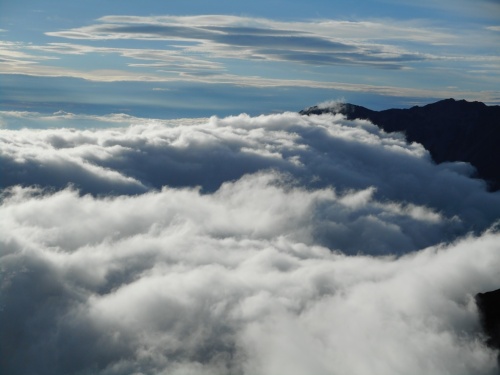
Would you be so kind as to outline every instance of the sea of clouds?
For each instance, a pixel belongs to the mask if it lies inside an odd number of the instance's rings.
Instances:
[[[87,129],[72,128],[73,117],[65,115],[65,128],[0,130],[1,205],[0,210],[1,291],[0,308],[0,373],[13,374],[215,374],[270,375],[335,374],[496,374],[496,353],[484,345],[474,294],[500,288],[500,234],[497,229],[500,214],[500,193],[489,193],[484,182],[471,178],[473,167],[463,163],[434,164],[428,152],[420,144],[408,144],[402,134],[387,134],[365,120],[348,121],[340,115],[302,116],[293,112],[273,115],[167,121],[121,118],[128,126]]]

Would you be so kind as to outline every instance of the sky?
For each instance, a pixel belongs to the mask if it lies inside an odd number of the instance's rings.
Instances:
[[[344,375],[499,374],[498,350],[489,347],[474,296],[500,288],[500,192],[490,192],[470,164],[458,161],[436,164],[422,144],[407,142],[404,133],[387,133],[367,120],[349,120],[341,114],[301,115],[298,111],[313,105],[338,109],[345,101],[375,109],[416,106],[449,97],[499,104],[499,2],[486,0],[354,1],[139,1],[0,1],[0,373],[22,375],[189,375]]]
[[[22,1],[0,2],[0,78],[2,82],[0,110],[52,113],[59,111],[97,115],[123,113],[135,116],[165,118],[186,118],[234,115],[244,112],[253,115],[297,111],[326,100],[342,100],[376,109],[419,105],[450,97],[499,104],[500,71],[500,4],[494,0],[397,1],[391,0],[363,1],[293,1],[273,0],[245,2],[224,0],[150,1]]]

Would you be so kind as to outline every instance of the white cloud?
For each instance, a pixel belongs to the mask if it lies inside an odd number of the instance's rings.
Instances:
[[[292,113],[257,117],[241,116],[193,120],[163,121],[114,116],[95,120],[136,123],[128,127],[97,129],[0,130],[3,187],[0,209],[1,303],[0,322],[9,322],[0,331],[3,358],[0,366],[8,373],[64,374],[82,372],[104,375],[141,373],[170,374],[335,374],[420,374],[424,373],[491,374],[497,372],[496,353],[485,347],[473,295],[497,288],[500,259],[500,234],[491,228],[500,216],[500,195],[486,192],[484,184],[468,177],[471,167],[457,162],[435,166],[421,145],[407,144],[401,134],[386,134],[367,121],[347,121],[341,116],[302,116]],[[43,121],[78,121],[76,114],[56,113]],[[11,116],[35,119],[41,115],[13,112]],[[65,187],[68,182],[83,190]]]
[[[289,373],[418,374],[424,373],[491,374],[495,371],[495,354],[482,344],[473,294],[494,288],[500,260],[499,234],[489,233],[464,239],[447,247],[431,248],[399,258],[374,258],[367,256],[344,256],[312,243],[306,234],[313,206],[325,199],[334,199],[331,191],[306,191],[273,185],[271,175],[258,175],[228,184],[214,195],[200,195],[196,190],[165,190],[144,195],[97,199],[67,190],[45,196],[18,189],[3,201],[1,221],[3,296],[2,321],[12,322],[1,338],[12,344],[3,368],[12,372],[63,373],[90,371],[97,374],[162,373],[272,374],[279,370]]]
[[[3,187],[19,184],[47,186],[59,189],[71,184],[86,193],[99,194],[133,194],[160,189],[165,185],[175,187],[200,186],[203,192],[215,192],[226,182],[238,180],[248,174],[272,170],[288,175],[298,184],[317,189],[333,189],[310,212],[314,225],[304,229],[311,238],[316,237],[319,243],[348,252],[368,251],[374,253],[399,252],[421,248],[472,231],[481,232],[500,216],[498,194],[487,193],[482,182],[468,178],[474,169],[464,163],[433,164],[428,153],[418,144],[408,145],[401,135],[385,133],[367,121],[347,121],[341,115],[304,116],[294,113],[254,117],[243,115],[233,117],[174,121],[147,120],[121,115],[101,117],[57,113],[51,116],[14,112],[8,113],[7,122],[14,116],[58,124],[86,121],[100,121],[99,125],[136,123],[130,127],[88,130],[62,129],[2,131],[0,158],[3,164]],[[442,189],[451,185],[454,189]]]
[[[335,100],[324,101],[316,105],[319,109],[328,109],[337,110],[341,108],[346,102],[344,98],[339,99]]]

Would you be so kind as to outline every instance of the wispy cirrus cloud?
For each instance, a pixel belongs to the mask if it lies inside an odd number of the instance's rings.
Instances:
[[[403,67],[404,62],[418,61],[424,59],[424,55],[398,49],[393,46],[374,43],[378,36],[399,35],[393,39],[401,39],[401,31],[405,28],[390,27],[375,23],[337,22],[323,21],[290,23],[240,17],[218,16],[173,17],[152,17],[108,16],[99,19],[99,24],[64,31],[48,32],[47,35],[72,39],[95,40],[123,39],[176,41],[191,42],[182,48],[186,51],[203,52],[218,58],[260,59],[324,65],[372,65],[376,67],[398,69]],[[413,41],[436,41],[436,33],[422,31],[416,28],[407,28],[404,33],[408,38],[411,32]],[[445,38],[445,34],[440,33],[441,40]]]
[[[473,7],[469,0],[445,0],[438,2],[430,0],[424,0],[416,2],[409,0],[384,0],[383,2],[390,4],[398,4],[396,5],[406,4],[416,8],[425,8],[443,12],[446,14],[453,14],[470,17],[476,17],[490,19],[496,19],[500,10],[500,4],[495,0],[479,0],[475,1]]]
[[[393,20],[368,21],[313,20],[305,22],[288,22],[257,18],[214,15],[210,16],[161,16],[149,17],[127,16],[106,16],[99,19],[94,25],[46,33],[50,36],[91,41],[133,40],[164,41],[178,53],[200,57],[223,64],[230,71],[230,59],[251,60],[261,63],[265,61],[307,65],[314,67],[345,66],[396,70],[417,68],[426,63],[426,69],[439,68],[442,61],[488,65],[488,60],[499,57],[490,52],[496,41],[483,35],[478,30],[460,33],[442,26],[420,21],[397,22]],[[483,53],[477,54],[478,38],[483,46]],[[498,73],[496,69],[484,68],[491,73]]]
[[[172,70],[178,69],[182,71],[223,70],[222,64],[206,59],[197,58],[194,56],[186,55],[176,50],[168,49],[126,48],[98,47],[86,45],[66,43],[50,43],[43,46],[30,46],[26,48],[30,49],[53,53],[61,55],[109,54],[114,54],[134,60],[143,60],[150,61],[150,63],[128,63],[127,66],[149,66],[169,68]]]
[[[0,64],[0,73],[52,77],[70,77],[103,82],[131,81],[152,82],[194,82],[200,84],[219,84],[231,86],[317,88],[381,94],[381,95],[444,98],[457,96],[490,103],[499,101],[494,84],[499,78],[493,38],[481,34],[485,29],[459,33],[455,30],[422,21],[370,20],[366,21],[316,20],[298,22],[222,15],[202,16],[105,16],[88,26],[46,32],[47,37],[70,39],[72,43],[52,42],[42,45],[26,43],[4,43],[2,53],[6,57]],[[449,86],[460,86],[450,91]]]
[[[487,103],[498,103],[500,97],[498,92],[494,90],[488,90],[476,91],[471,88],[466,90],[453,86],[436,88],[421,88],[384,85],[351,83],[336,81],[320,81],[309,79],[285,79],[222,73],[215,71],[177,71],[173,72],[162,69],[163,64],[144,64],[147,67],[159,69],[155,72],[142,72],[114,69],[100,69],[84,70],[56,67],[32,63],[21,66],[15,64],[0,66],[0,74],[20,74],[36,77],[76,78],[91,81],[107,83],[126,82],[137,82],[154,84],[163,83],[188,83],[204,85],[231,86],[258,88],[281,88],[335,90],[346,92],[393,97],[430,98],[447,98],[460,96],[469,100],[481,101]],[[168,88],[151,87],[151,90],[159,91],[168,90]],[[197,86],[201,89],[207,90],[206,86]],[[206,115],[214,114],[211,112]]]
[[[17,42],[0,41],[0,64],[4,66],[7,65],[13,66],[19,65],[36,64],[43,61],[52,60],[59,59],[55,56],[41,55],[37,54],[29,53],[30,48],[26,44]]]

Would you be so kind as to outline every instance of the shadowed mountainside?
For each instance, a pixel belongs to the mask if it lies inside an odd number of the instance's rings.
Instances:
[[[471,163],[477,170],[477,177],[485,180],[488,184],[489,189],[495,191],[500,190],[500,132],[500,106],[488,106],[480,102],[470,102],[462,100],[447,99],[421,107],[417,106],[407,109],[391,109],[379,111],[374,111],[361,106],[350,104],[341,104],[328,108],[311,107],[299,112],[304,115],[331,113],[341,113],[349,119],[367,119],[388,132],[404,132],[408,141],[421,143],[430,153],[436,163],[451,161],[462,161]]]
[[[478,293],[475,298],[480,314],[482,327],[488,338],[487,342],[492,348],[500,349],[500,318],[499,320],[500,312],[500,289],[484,293]]]

